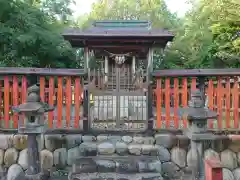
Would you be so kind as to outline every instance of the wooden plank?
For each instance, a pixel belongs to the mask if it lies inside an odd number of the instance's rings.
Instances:
[[[14,75],[45,75],[64,76],[83,76],[87,73],[84,72],[84,69],[66,69],[56,68],[58,69],[50,68],[22,68],[4,67],[0,67],[0,74],[7,75],[9,74]]]
[[[179,108],[179,90],[178,92],[179,88],[178,90],[179,83],[178,78],[174,78],[174,126],[175,128],[179,128],[179,120],[178,116],[179,117],[177,109]]]
[[[162,123],[160,122],[162,121],[161,116],[162,112],[161,114],[162,110],[162,86],[161,88],[162,82],[160,78],[158,78],[157,81],[157,87],[155,91],[157,102],[156,101],[157,111],[156,115],[157,117],[157,121],[156,125],[157,123],[157,128],[161,128]]]
[[[62,121],[63,117],[62,119],[63,102],[63,83],[62,78],[60,75],[58,78],[58,82],[57,97],[57,113],[58,111],[57,118],[57,128],[61,128],[62,126]]]
[[[165,98],[165,104],[166,116],[165,121],[166,119],[166,128],[169,128],[170,126],[170,78],[166,78],[165,81],[165,91],[166,89]]]
[[[196,90],[197,80],[197,78],[196,77],[192,77],[191,84],[191,90]]]
[[[230,128],[231,124],[230,114],[231,102],[231,94],[229,93],[231,93],[230,89],[231,91],[230,81],[230,77],[227,77],[226,88],[227,92],[226,90],[226,100],[225,98],[226,104],[226,128]]]
[[[183,84],[182,89],[183,90],[182,95],[182,102],[183,108],[187,107],[188,105],[188,89],[187,78],[183,78],[182,83]],[[188,124],[187,120],[184,116],[183,120],[184,128],[187,128],[187,124]]]
[[[230,68],[226,69],[186,69],[162,70],[156,70],[152,72],[152,75],[156,77],[191,77],[208,76],[240,76],[240,72],[238,68]]]
[[[13,78],[13,90],[12,94],[13,98],[13,106],[17,106],[19,103],[19,99],[18,88],[19,90],[18,83],[18,77],[14,75]],[[18,128],[18,119],[19,117],[17,112],[14,112],[13,115],[13,126],[14,128]]]
[[[204,165],[205,163],[205,179],[208,180],[223,180],[223,177],[222,166],[220,162],[217,158],[213,158],[205,160]]]
[[[42,102],[45,102],[45,78],[46,77],[42,76],[40,78],[40,97]]]
[[[80,79],[78,76],[77,78],[75,78],[74,96],[75,104],[75,115],[74,124],[74,128],[78,128],[79,127],[80,115],[80,110],[81,96]]]
[[[9,128],[9,110],[10,110],[9,108],[10,92],[9,77],[8,76],[4,76],[4,113],[5,127],[3,128]]]
[[[234,116],[233,114],[234,118],[234,128],[239,128],[239,89],[238,85],[239,87],[238,79],[236,76],[235,79],[233,90],[234,93],[232,93],[234,105],[233,106]]]
[[[71,80],[71,76],[67,76],[69,77],[66,77],[66,127],[68,128],[70,127],[71,115],[71,107],[72,97]]]
[[[50,106],[54,106],[54,99],[55,95],[54,84],[54,76],[50,76],[49,81],[49,87],[48,91],[49,97],[47,98],[49,98],[48,102]],[[48,115],[48,124],[49,128],[53,128],[53,120],[54,112],[49,112]]]
[[[218,78],[217,91],[218,89],[217,94],[217,105],[218,121],[218,128],[222,128],[222,98],[223,94],[222,92],[222,88],[221,79],[222,81],[221,77]]]
[[[213,81],[211,78],[209,81],[208,89],[206,90],[208,97],[208,108],[212,110],[214,110],[213,101],[213,87],[214,89],[213,85]],[[213,120],[210,120],[209,123],[209,128],[213,128]]]

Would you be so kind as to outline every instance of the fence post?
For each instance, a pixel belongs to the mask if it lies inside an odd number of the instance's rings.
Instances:
[[[222,166],[219,160],[215,158],[213,158],[205,160],[205,180],[223,180],[223,177]]]

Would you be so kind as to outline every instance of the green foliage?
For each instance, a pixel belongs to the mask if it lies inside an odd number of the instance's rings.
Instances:
[[[55,30],[60,29],[64,27],[57,21],[53,21],[52,17],[48,15],[41,10],[37,6],[37,1],[20,1],[10,0],[6,1],[4,0],[0,0],[0,19],[1,17],[0,26],[0,66],[12,66],[17,67],[21,66],[28,67],[69,67],[73,66],[73,61],[68,61],[74,57],[73,51],[69,43],[64,40],[60,33]]]

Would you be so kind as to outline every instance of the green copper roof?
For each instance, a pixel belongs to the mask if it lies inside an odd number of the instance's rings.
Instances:
[[[149,21],[131,20],[109,20],[107,21],[95,21],[93,24],[94,27],[101,28],[143,28],[150,29],[151,27],[151,23]]]

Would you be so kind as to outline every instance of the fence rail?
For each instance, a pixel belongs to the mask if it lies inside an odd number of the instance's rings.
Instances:
[[[202,70],[161,70],[152,72],[153,82],[153,101],[152,99],[154,122],[154,128],[159,129],[182,129],[188,126],[186,118],[182,112],[182,108],[187,107],[191,89],[201,88],[199,85],[201,78],[204,79],[205,89],[208,99],[208,107],[217,112],[219,116],[217,120],[211,120],[209,123],[209,129],[239,129],[239,117],[240,103],[239,98],[240,84],[239,79],[240,73],[240,69],[226,69]],[[67,129],[72,128],[82,128],[83,112],[83,108],[81,95],[83,91],[83,77],[85,77],[84,70],[74,69],[19,68],[0,68],[0,100],[1,104],[0,113],[1,128],[11,128],[16,129],[19,122],[23,121],[23,117],[16,113],[11,112],[11,107],[16,106],[26,101],[27,91],[27,87],[32,83],[28,81],[32,76],[37,77],[40,86],[40,94],[43,101],[55,106],[55,110],[46,114],[47,124],[49,128],[63,128]]]

